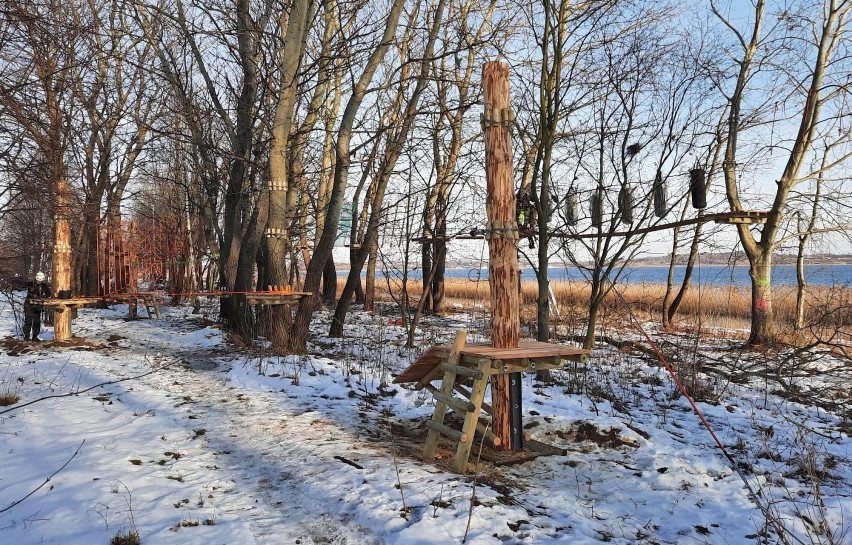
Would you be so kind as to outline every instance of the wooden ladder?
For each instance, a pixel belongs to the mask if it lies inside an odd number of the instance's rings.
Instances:
[[[155,317],[159,320],[160,316],[158,302],[157,298],[154,296],[143,296],[142,299],[149,319]]]
[[[436,405],[432,420],[427,423],[429,429],[426,440],[423,455],[426,460],[434,459],[436,453],[438,440],[442,435],[457,443],[456,453],[453,464],[453,470],[464,474],[473,443],[475,432],[478,428],[484,435],[490,435],[493,443],[495,438],[478,421],[489,379],[490,359],[482,359],[476,368],[459,365],[461,352],[465,344],[467,333],[461,330],[457,334],[446,360],[440,364],[443,375],[441,389],[429,388],[436,400]],[[464,424],[460,431],[444,424],[444,419],[449,407],[460,413],[465,413]],[[456,386],[456,379],[459,375],[475,379],[469,394],[464,388]],[[453,395],[454,389],[469,398],[466,400]]]

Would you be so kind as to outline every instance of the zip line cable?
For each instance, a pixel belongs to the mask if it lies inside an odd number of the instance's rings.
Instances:
[[[652,339],[634,314],[621,293],[607,276],[606,280],[610,283],[611,288],[640,333],[646,340],[658,359],[671,376],[680,392],[687,400],[693,410],[716,444],[728,460],[732,468],[739,476],[743,482],[750,498],[767,519],[775,528],[779,538],[785,543],[789,543],[788,537],[803,545],[807,545],[804,541],[787,530],[781,521],[771,514],[768,507],[764,505],[756,491],[743,473],[735,459],[728,451],[713,429],[692,397],[687,391],[674,368],[664,355],[659,347]]]

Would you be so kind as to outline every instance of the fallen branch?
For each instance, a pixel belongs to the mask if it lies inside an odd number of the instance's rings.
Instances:
[[[0,415],[2,415],[12,411],[17,410],[44,400],[55,398],[59,398],[76,396],[94,389],[105,386],[119,383],[144,377],[165,368],[166,367],[159,367],[134,376],[117,379],[100,383],[84,389],[63,394],[58,394],[50,395],[39,398],[20,404],[10,407],[7,409],[0,411]]]
[[[34,494],[44,486],[51,481],[51,479],[64,469],[77,455],[85,442],[85,438],[83,440],[72,455],[64,464],[45,479],[46,480],[36,488],[20,499],[15,501],[6,507],[0,510],[0,514],[5,512],[20,504]]]
[[[364,468],[358,464],[353,461],[343,457],[344,456],[335,455],[334,459],[338,460],[353,467],[360,470]]]

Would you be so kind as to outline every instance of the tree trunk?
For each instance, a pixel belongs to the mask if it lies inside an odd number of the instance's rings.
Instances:
[[[596,270],[593,276],[591,284],[591,292],[589,300],[589,306],[587,326],[583,344],[583,348],[588,349],[593,349],[596,341],[595,327],[603,300],[603,287],[600,278],[600,272]]]
[[[684,277],[680,287],[676,295],[668,308],[664,308],[664,324],[666,327],[670,326],[689,288],[691,278],[698,255],[701,229],[701,224],[697,224],[691,244],[690,251],[684,273]]]
[[[776,330],[773,311],[772,300],[771,271],[772,253],[769,251],[760,253],[752,259],[750,272],[752,287],[752,316],[751,333],[748,341],[749,345],[763,345],[774,341]]]
[[[796,274],[797,280],[795,314],[795,326],[796,330],[800,330],[804,327],[805,321],[805,293],[807,285],[804,272],[805,252],[807,237],[802,234],[799,239],[796,263]]]
[[[52,268],[52,279],[54,295],[63,298],[71,297],[71,252],[70,207],[70,189],[64,175],[60,171],[56,176],[54,183],[56,209],[55,214],[53,259]],[[54,339],[58,341],[67,340],[72,336],[71,325],[72,314],[69,309],[62,312],[57,312],[54,317]]]
[[[326,261],[323,271],[322,284],[322,301],[324,305],[331,307],[335,305],[337,300],[337,281],[338,281],[336,268],[333,257],[331,255]]]
[[[376,275],[378,247],[378,233],[372,239],[369,249],[367,268],[366,272],[364,298],[364,310],[371,312],[375,310],[376,289]]]
[[[351,160],[350,155],[351,138],[355,117],[366,94],[373,76],[391,44],[405,3],[404,0],[395,0],[389,12],[384,34],[381,40],[371,54],[363,73],[356,84],[344,111],[338,131],[335,152],[334,177],[322,233],[306,272],[304,289],[315,294],[309,297],[302,298],[291,329],[290,342],[290,351],[297,353],[305,352],[309,327],[314,312],[320,304],[320,296],[314,292],[319,288],[326,262],[331,256],[341,212]]]
[[[280,52],[281,86],[275,112],[269,157],[268,218],[266,233],[267,252],[268,286],[274,291],[289,290],[287,260],[289,254],[288,239],[289,212],[288,208],[289,179],[287,153],[293,119],[297,89],[297,73],[306,40],[310,0],[295,0],[290,9],[285,38]],[[289,349],[289,329],[291,325],[290,305],[271,305],[266,315],[270,323],[262,324],[273,351],[279,353]]]

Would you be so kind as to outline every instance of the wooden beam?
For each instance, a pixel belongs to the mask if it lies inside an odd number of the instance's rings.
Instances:
[[[462,429],[463,433],[472,437],[476,428],[479,423],[479,413],[485,394],[489,379],[486,375],[483,378],[474,381],[470,399],[474,406],[474,411],[466,413],[464,425]],[[460,473],[464,473],[472,447],[472,441],[465,443],[459,443],[454,460],[453,467],[454,471]],[[496,437],[501,443],[494,442],[495,448],[503,449],[506,444],[503,439],[495,432]],[[488,360],[484,359],[479,363],[479,368],[485,375],[488,367]],[[492,416],[492,424],[494,419]]]
[[[452,371],[459,375],[470,377],[476,379],[482,378],[482,377],[478,369],[474,369],[467,367],[456,365],[452,365],[448,363],[441,364],[441,369],[444,371]]]
[[[459,430],[454,429],[433,420],[427,422],[427,426],[430,430],[430,434],[434,432],[436,436],[441,435],[448,437],[454,441],[460,443],[467,443],[469,439],[468,435]],[[432,457],[434,457],[433,453]]]

